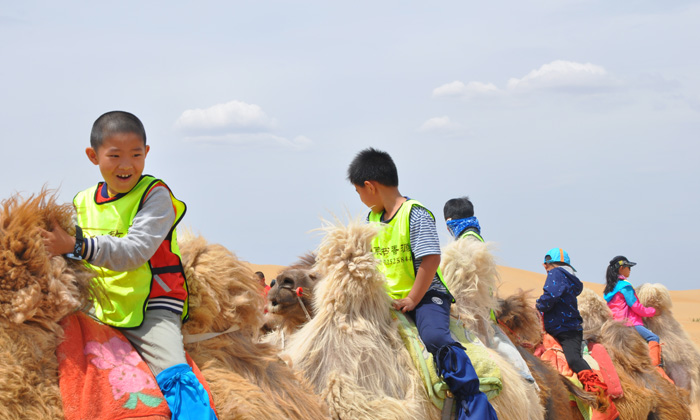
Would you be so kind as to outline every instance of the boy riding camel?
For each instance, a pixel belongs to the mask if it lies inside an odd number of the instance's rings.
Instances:
[[[142,122],[133,113],[114,111],[101,115],[93,124],[89,146],[86,150],[87,158],[99,168],[104,181],[77,194],[74,199],[77,221],[75,238],[56,225],[52,231],[42,231],[45,245],[52,255],[72,254],[73,258],[83,259],[96,272],[108,300],[95,299],[91,314],[100,321],[121,331],[136,349],[153,373],[175,419],[216,419],[207,393],[186,361],[181,327],[188,314],[188,290],[177,243],[176,228],[186,210],[185,203],[175,198],[165,182],[149,175],[143,175],[146,157],[150,150]]]
[[[583,331],[583,321],[578,308],[577,296],[583,291],[583,284],[576,275],[576,271],[571,264],[569,254],[561,248],[552,248],[545,255],[543,265],[547,272],[547,276],[543,289],[543,293],[536,301],[537,310],[542,313],[545,331],[560,344],[569,368],[574,372],[587,391],[597,393],[601,400],[608,400],[610,407],[608,412],[615,411],[613,402],[607,394],[607,386],[598,375],[583,358],[582,353]]]
[[[358,153],[348,168],[348,179],[354,186],[361,200],[370,210],[368,222],[382,224],[382,229],[373,241],[373,251],[380,263],[378,267],[386,276],[388,292],[393,299],[393,308],[408,314],[414,320],[420,336],[426,347],[434,356],[439,373],[456,397],[458,419],[497,419],[496,413],[485,395],[479,391],[479,379],[463,347],[451,337],[449,328],[450,308],[453,298],[444,283],[439,269],[440,259],[440,248],[434,217],[430,211],[417,201],[404,196],[399,192],[397,169],[389,153],[369,148]]]

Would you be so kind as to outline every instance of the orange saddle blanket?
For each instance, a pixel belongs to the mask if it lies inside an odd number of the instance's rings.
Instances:
[[[56,352],[59,363],[59,382],[64,412],[66,420],[125,420],[129,419],[150,420],[163,420],[171,417],[167,403],[150,369],[120,331],[107,325],[97,322],[82,312],[78,312],[63,319],[61,323],[65,333],[65,339],[58,346]],[[209,394],[212,402],[211,393],[205,380],[188,354],[187,361]]]
[[[545,332],[542,343],[535,350],[535,355],[554,367],[563,375],[569,377],[575,377],[573,372],[569,366],[560,343],[553,337]],[[622,391],[617,374],[607,352],[602,345],[598,344],[595,348],[595,353],[600,359],[605,367],[606,373],[602,372],[598,364],[598,360],[591,356],[589,360],[585,360],[590,364],[595,361],[595,366],[590,367],[601,375],[608,388],[615,390],[614,393],[618,397],[622,395]],[[587,410],[579,404],[580,409],[584,419],[597,420],[610,420],[619,418],[619,414],[612,400],[610,400],[610,405],[605,412],[600,412],[589,408]],[[615,397],[608,390],[607,395],[610,397]]]

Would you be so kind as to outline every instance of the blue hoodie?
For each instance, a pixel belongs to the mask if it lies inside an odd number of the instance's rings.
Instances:
[[[576,277],[571,268],[567,267],[556,267],[548,272],[547,278],[543,288],[544,294],[536,301],[536,306],[539,311],[543,313],[544,325],[545,329],[550,335],[555,336],[562,332],[571,331],[582,331],[582,319],[579,312],[577,302],[577,296],[582,292],[583,286],[582,282]]]

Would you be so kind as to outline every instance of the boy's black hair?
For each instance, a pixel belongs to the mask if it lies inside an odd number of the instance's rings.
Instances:
[[[444,206],[444,217],[446,221],[450,219],[455,220],[468,218],[474,216],[474,208],[472,203],[467,196],[463,196],[465,197],[454,198],[447,201]]]
[[[347,179],[354,185],[363,186],[365,181],[375,181],[385,186],[394,187],[398,187],[398,172],[393,160],[387,152],[381,151],[370,147],[359,152],[350,164],[348,168],[348,174]]]
[[[139,135],[142,139],[145,147],[146,143],[146,136],[145,129],[141,121],[134,115],[128,112],[122,111],[111,111],[101,115],[94,123],[92,129],[90,139],[91,147],[96,150],[101,147],[105,138],[111,135],[119,133],[133,133]]]
[[[260,279],[264,279],[265,277],[263,273],[264,272],[258,271],[255,272],[255,273],[259,278]]]

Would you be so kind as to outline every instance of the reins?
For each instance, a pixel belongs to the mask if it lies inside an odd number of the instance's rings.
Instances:
[[[294,290],[290,287],[284,286],[280,286],[280,288],[284,288],[294,292],[297,299],[308,321],[312,320],[311,319],[310,315],[305,306],[301,297],[303,294],[303,288],[299,287]],[[284,329],[281,329],[281,333],[282,349],[285,349],[285,336]]]
[[[186,335],[183,338],[184,343],[187,344],[204,341],[218,336],[239,330],[241,328],[237,325],[234,325],[225,331],[221,332],[215,332]]]
[[[305,314],[306,318],[310,321],[311,319],[310,315],[305,306],[301,298],[303,295],[303,288],[301,287],[297,287],[294,291],[291,287],[287,286],[279,286],[280,288],[284,288],[290,290],[290,292],[294,293],[302,309]]]

